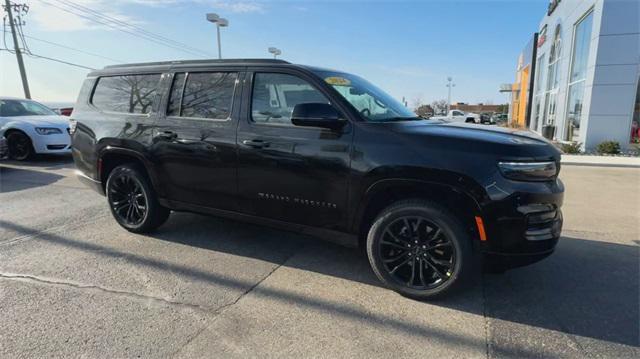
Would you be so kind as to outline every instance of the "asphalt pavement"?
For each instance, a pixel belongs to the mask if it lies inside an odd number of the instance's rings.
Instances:
[[[248,224],[187,213],[176,213],[153,235],[134,235],[120,228],[111,217],[104,198],[81,185],[73,175],[73,165],[69,158],[48,157],[25,163],[0,162],[0,357],[8,357],[287,357],[348,358],[429,357],[463,358],[506,357],[612,357],[623,358],[640,357],[640,275],[640,168],[563,166],[561,176],[566,185],[564,234],[554,254],[542,262],[499,275],[477,273],[469,288],[451,297],[431,302],[412,301],[380,286],[362,253],[302,235]]]

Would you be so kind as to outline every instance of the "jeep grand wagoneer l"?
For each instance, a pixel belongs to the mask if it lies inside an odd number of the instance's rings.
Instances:
[[[510,129],[423,119],[366,80],[348,73],[287,63],[279,60],[206,60],[112,66],[88,74],[73,112],[71,125],[73,156],[81,179],[106,197],[113,216],[122,227],[133,232],[150,232],[165,222],[171,211],[188,211],[216,215],[314,233],[325,238],[365,247],[374,272],[387,287],[414,298],[429,298],[449,291],[471,272],[473,251],[509,267],[531,263],[551,254],[559,238],[562,224],[563,185],[558,178],[560,154],[551,143],[532,133]]]

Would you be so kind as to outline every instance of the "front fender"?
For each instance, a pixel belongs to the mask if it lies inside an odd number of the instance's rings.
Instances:
[[[441,194],[452,193],[464,198],[466,203],[471,206],[473,211],[477,213],[481,213],[481,208],[480,203],[482,200],[483,191],[480,190],[479,186],[466,177],[459,175],[451,174],[453,177],[450,182],[442,181],[434,179],[427,179],[395,177],[379,179],[369,185],[364,192],[358,205],[354,215],[351,227],[354,232],[358,231],[368,208],[378,196],[386,192],[395,191],[415,191],[417,196],[428,192]],[[458,180],[453,181],[454,177]]]

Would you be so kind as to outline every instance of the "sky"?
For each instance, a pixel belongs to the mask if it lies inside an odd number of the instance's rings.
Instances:
[[[513,82],[518,55],[535,32],[546,11],[548,0],[384,1],[351,0],[347,1],[314,1],[274,0],[270,1],[184,0],[11,0],[17,3],[27,3],[30,7],[23,29],[26,43],[33,54],[49,57],[92,68],[121,63],[204,58],[217,58],[216,32],[214,25],[206,21],[205,13],[214,12],[229,20],[229,27],[221,29],[223,58],[269,58],[268,47],[274,46],[282,50],[281,58],[293,63],[325,67],[354,73],[369,80],[399,99],[405,98],[410,106],[447,98],[447,76],[453,77],[452,102],[483,103],[506,103],[506,95],[498,92],[500,84]],[[89,70],[26,55],[25,62],[32,98],[42,101],[75,101],[81,84]],[[78,10],[78,5],[189,46],[195,53],[162,45],[130,34],[94,21],[95,15]],[[0,50],[0,95],[24,97],[15,55]],[[5,35],[7,47],[13,48],[9,31]],[[76,14],[62,11],[72,9]],[[83,51],[79,52],[59,45]]]

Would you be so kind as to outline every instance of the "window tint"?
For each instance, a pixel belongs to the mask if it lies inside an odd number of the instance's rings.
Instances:
[[[297,77],[285,74],[265,73],[256,73],[254,80],[252,102],[252,120],[259,123],[291,124],[291,116],[294,106],[301,103],[323,103],[330,104],[324,95],[307,82]]]
[[[167,115],[172,116],[217,119],[226,119],[230,116],[237,76],[237,73],[221,73],[179,73],[175,75],[168,106]]]
[[[108,111],[142,114],[150,113],[156,96],[158,83],[160,79],[160,74],[146,74],[144,75],[132,75],[101,77],[98,82],[92,98],[93,105],[103,110]]]
[[[465,115],[463,113],[458,111],[454,111],[452,114],[455,116],[461,116]]]

